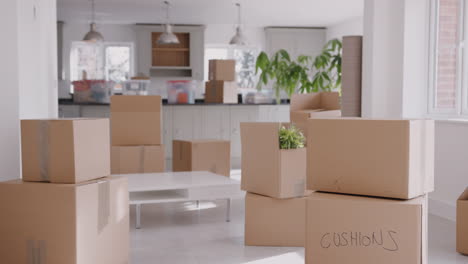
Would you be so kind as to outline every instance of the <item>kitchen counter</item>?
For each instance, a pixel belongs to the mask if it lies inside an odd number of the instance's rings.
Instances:
[[[242,104],[240,103],[236,104],[228,103],[230,104],[212,103],[205,103],[203,99],[196,99],[194,104],[168,104],[167,99],[163,99],[163,105],[178,106],[248,106],[269,105],[279,105],[275,102],[270,103],[252,104]],[[59,105],[67,105],[88,106],[109,106],[109,103],[77,103],[72,101],[74,100],[70,99],[59,99]],[[283,99],[280,104],[281,105],[289,105],[289,99]]]

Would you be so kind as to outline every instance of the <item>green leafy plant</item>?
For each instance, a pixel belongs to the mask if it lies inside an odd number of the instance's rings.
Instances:
[[[294,126],[292,125],[289,127],[281,126],[279,130],[279,139],[280,149],[294,149],[303,148],[304,146],[305,138],[302,132]]]
[[[342,43],[337,39],[333,39],[328,42],[323,49],[321,54],[315,58],[304,55],[298,56],[297,60],[293,60],[287,51],[282,49],[275,53],[269,58],[265,52],[261,52],[257,58],[256,63],[256,72],[261,71],[257,88],[261,89],[263,85],[267,85],[269,81],[274,80],[273,89],[278,103],[280,100],[280,94],[281,90],[285,91],[289,97],[296,92],[306,93],[324,91],[330,91],[339,87],[341,83],[341,55]]]

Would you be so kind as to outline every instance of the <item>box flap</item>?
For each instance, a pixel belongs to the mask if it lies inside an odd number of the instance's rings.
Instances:
[[[116,95],[111,97],[111,101],[110,108],[111,112],[161,112],[162,106],[162,100],[161,96],[146,96],[130,95]]]
[[[290,105],[290,111],[292,112],[301,110],[316,109],[320,109],[321,107],[321,97],[320,93],[311,93],[307,94],[294,94],[291,96]]]

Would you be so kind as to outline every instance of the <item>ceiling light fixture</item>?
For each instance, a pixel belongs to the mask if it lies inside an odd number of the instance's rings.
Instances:
[[[164,3],[166,7],[166,23],[162,26],[164,27],[164,31],[160,36],[157,41],[157,44],[161,45],[174,44],[178,44],[180,43],[178,37],[173,33],[172,26],[170,23],[170,13],[169,15],[170,9],[170,4],[168,1],[164,1]]]
[[[95,1],[93,0],[91,0],[92,8],[92,20],[90,24],[90,31],[84,36],[83,41],[94,42],[100,42],[104,41],[104,38],[102,34],[98,32],[96,28],[95,17]]]
[[[240,3],[236,3],[236,5],[238,9],[238,23],[236,28],[236,32],[234,36],[231,39],[229,43],[229,44],[234,45],[247,45],[247,40],[242,30],[241,11],[241,7]]]

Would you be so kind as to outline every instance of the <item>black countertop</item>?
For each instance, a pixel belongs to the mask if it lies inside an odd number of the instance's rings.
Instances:
[[[185,106],[218,106],[222,105],[231,106],[246,106],[253,105],[251,106],[266,105],[277,105],[277,104],[274,100],[270,103],[256,104],[240,104],[242,103],[235,104],[231,104],[209,103],[205,103],[203,99],[196,99],[194,104],[168,104],[167,99],[163,99],[163,105]],[[59,105],[68,105],[99,106],[108,106],[111,104],[107,103],[77,103],[75,102],[71,99],[59,99]],[[289,105],[289,99],[283,99],[280,104],[281,105]]]

